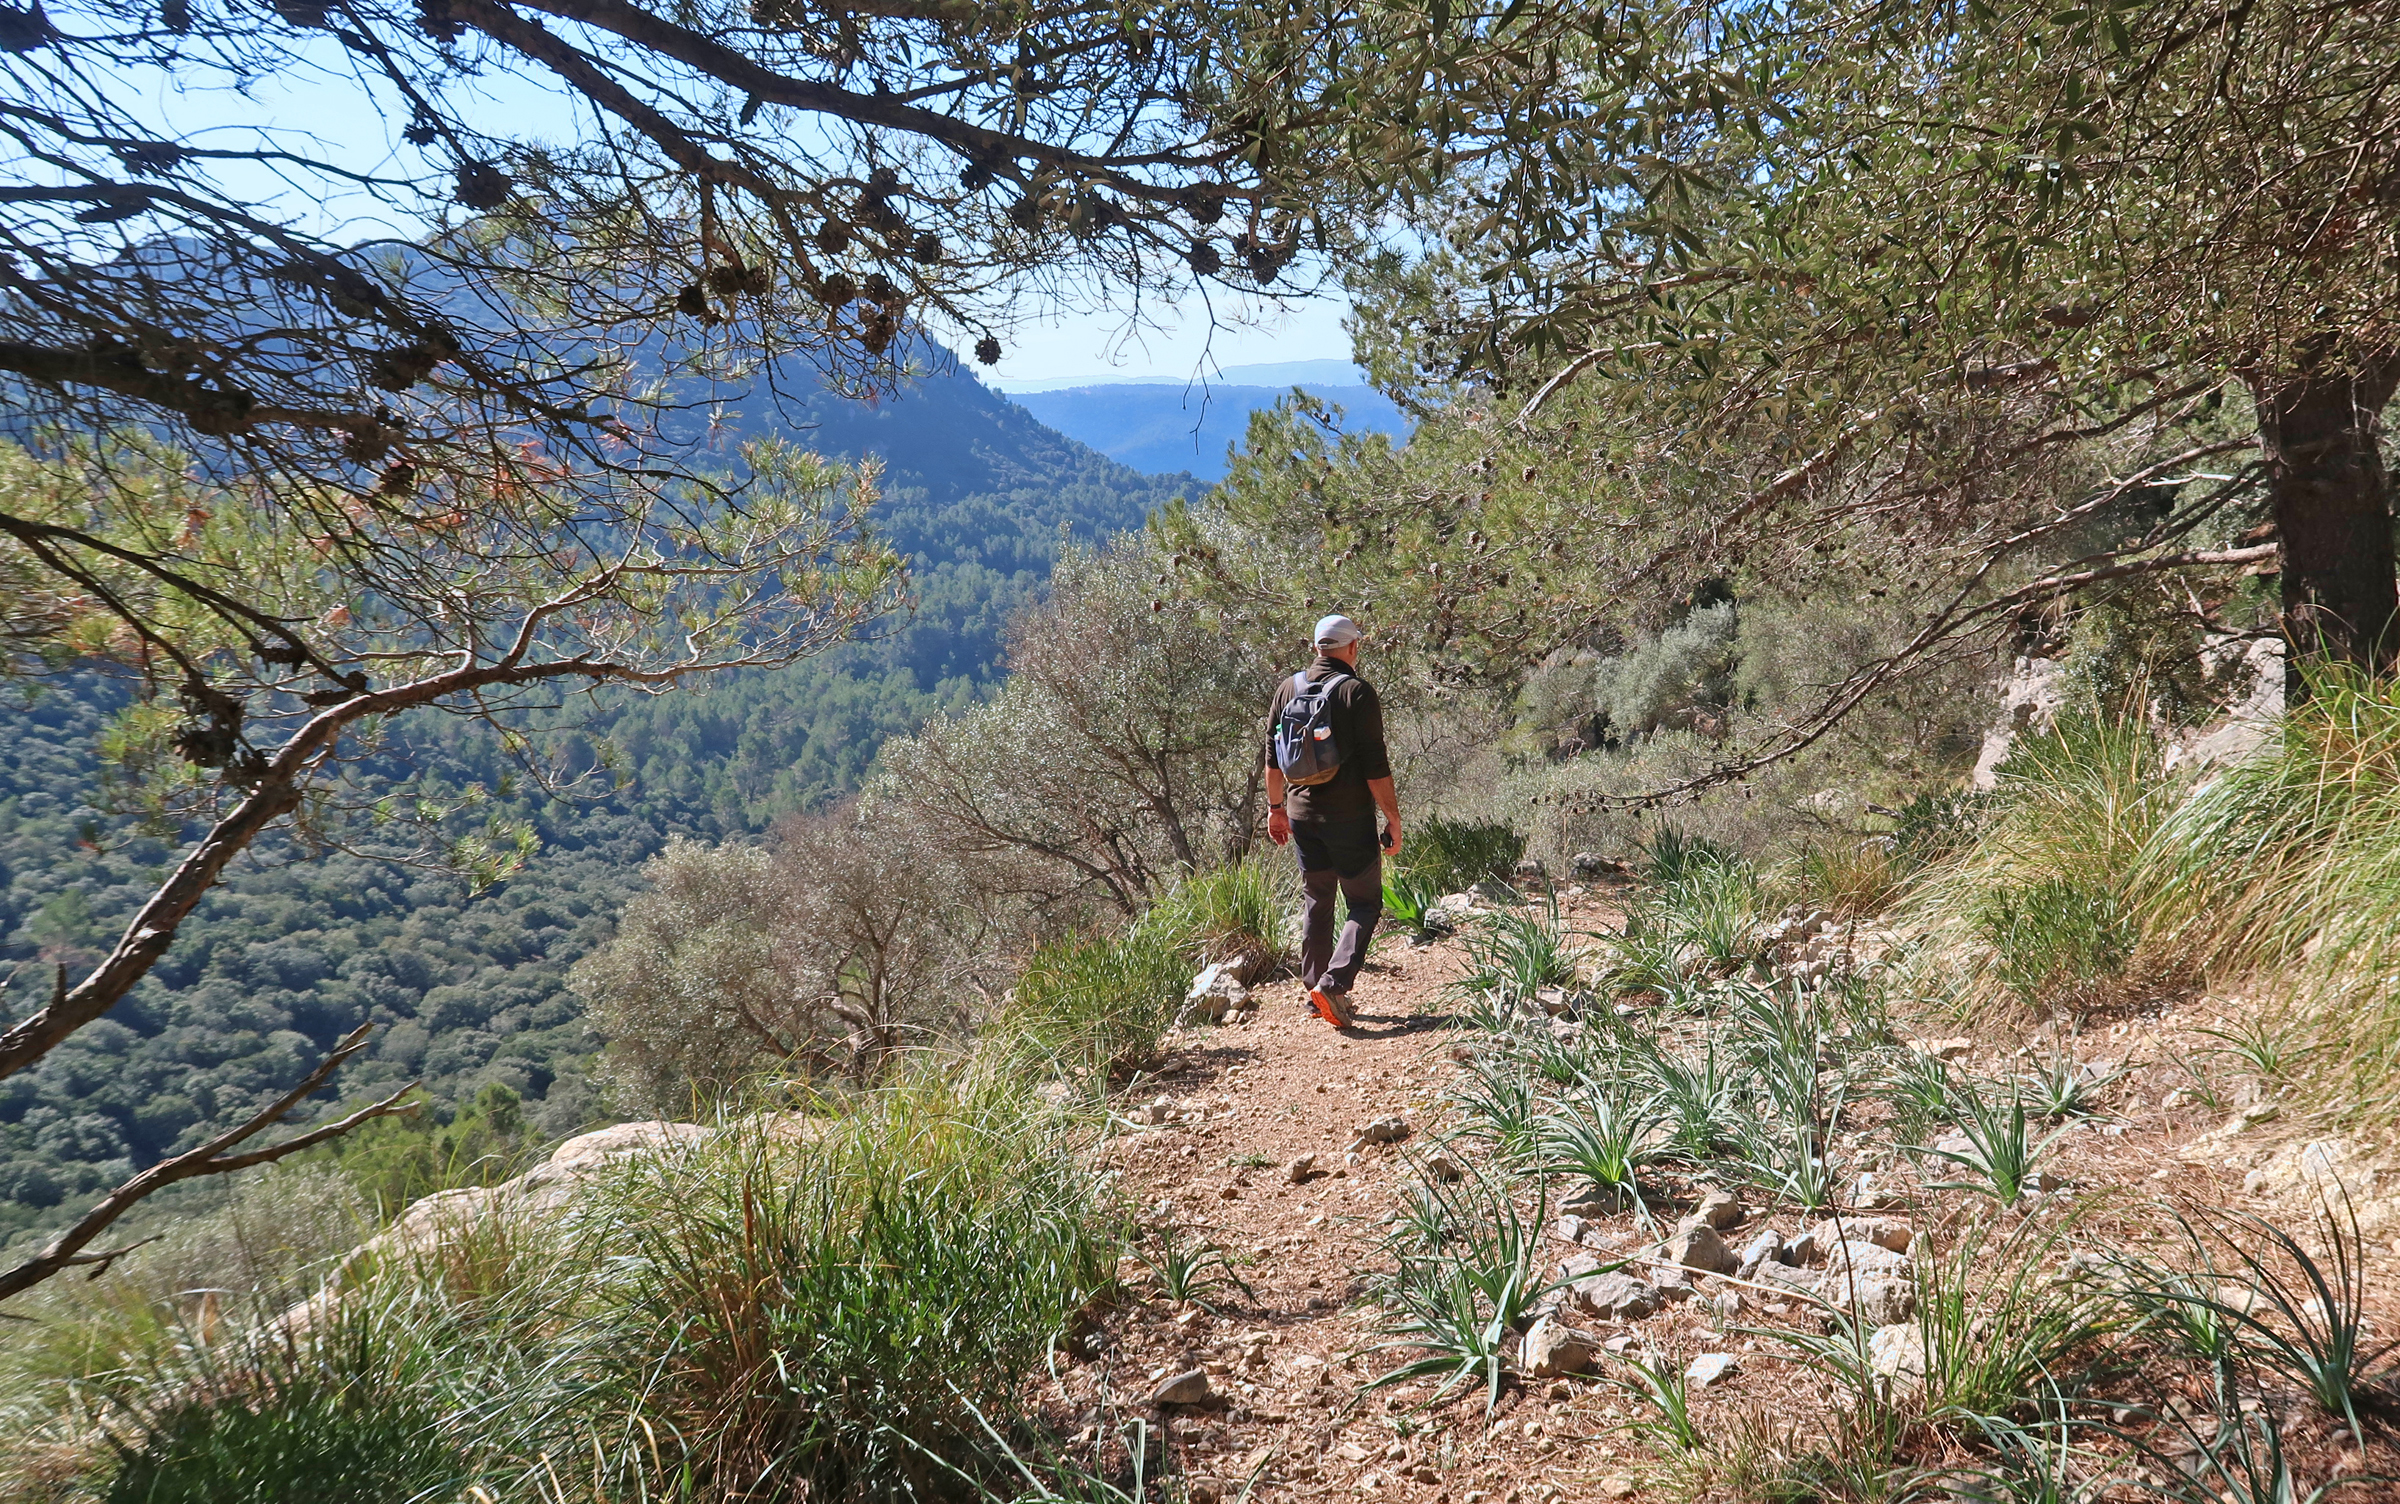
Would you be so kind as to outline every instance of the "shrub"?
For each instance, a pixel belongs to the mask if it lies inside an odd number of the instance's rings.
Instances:
[[[1061,939],[1038,947],[989,1025],[985,1044],[990,1066],[1004,1075],[1020,1069],[1051,1071],[1093,1086],[1154,1061],[1191,977],[1188,957],[1162,925],[1138,924],[1120,935]]]
[[[1623,655],[1600,661],[1590,672],[1594,710],[1601,716],[1608,735],[1619,738],[1643,734],[1727,702],[1737,658],[1738,617],[1732,602],[1720,602],[1693,609],[1686,618]]]
[[[488,1083],[446,1123],[439,1120],[437,1108],[409,1117],[374,1120],[317,1153],[337,1164],[381,1214],[392,1215],[420,1197],[459,1187],[492,1185],[521,1172],[543,1144],[525,1118],[520,1097],[501,1082]]]
[[[1892,813],[1893,858],[1905,870],[1915,870],[1953,854],[1971,844],[1994,802],[1990,794],[1975,790],[1920,791]]]
[[[925,1492],[941,1460],[960,1462],[984,1450],[983,1413],[1009,1413],[1015,1390],[1076,1312],[1109,1278],[1120,1251],[1092,1181],[1043,1125],[1009,1103],[970,1109],[935,1088],[909,1087],[877,1094],[846,1117],[792,1126],[764,1117],[735,1124],[686,1155],[639,1158],[597,1198],[613,1252],[597,1276],[591,1314],[549,1367],[555,1389],[544,1409],[560,1419],[543,1446],[521,1437],[515,1451],[605,1457],[613,1473],[668,1482],[687,1473],[701,1498],[897,1498]]]
[[[588,1000],[594,1025],[610,1041],[605,1074],[619,1103],[639,1114],[673,1116],[741,1087],[763,1069],[811,1079],[841,1076],[861,1084],[888,1067],[903,1046],[922,1046],[957,1023],[952,996],[996,985],[990,918],[959,898],[969,885],[956,856],[901,808],[862,821],[855,809],[784,818],[766,846],[673,841],[642,868],[650,889],[627,902],[615,938],[573,967],[568,982]]]
[[[1975,916],[1975,929],[1991,953],[1993,975],[2027,1004],[2036,1004],[2052,987],[2089,985],[2121,975],[2132,955],[2136,936],[2113,889],[2091,887],[2065,878],[2050,878],[2018,887],[1998,887],[1986,893]]]
[[[1525,850],[1526,838],[1505,823],[1453,821],[1431,816],[1408,830],[1402,861],[1404,870],[1432,879],[1442,892],[1461,891],[1484,879],[1508,879]]]

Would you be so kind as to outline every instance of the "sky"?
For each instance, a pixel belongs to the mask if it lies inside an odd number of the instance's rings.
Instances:
[[[1350,340],[1340,325],[1349,308],[1338,292],[1281,309],[1217,289],[1213,309],[1194,295],[1179,306],[1151,307],[1138,327],[1095,295],[1028,317],[1003,334],[1003,360],[977,372],[1004,385],[1085,377],[1107,380],[1145,378],[1208,382],[1224,367],[1310,360],[1349,360]],[[401,166],[404,152],[395,136],[405,117],[362,108],[348,57],[327,39],[295,50],[288,67],[242,92],[182,87],[151,69],[125,69],[125,85],[150,101],[144,114],[221,146],[250,145],[259,133],[302,136],[348,165],[369,170]],[[521,75],[494,72],[476,82],[475,125],[491,133],[523,139],[560,139],[578,106]],[[349,205],[334,197],[304,206],[319,231],[334,227],[337,239],[413,233],[383,206],[363,197]],[[240,184],[244,192],[266,199],[290,188],[264,181]]]
[[[1006,382],[1044,381],[1086,376],[1114,379],[1143,376],[1203,381],[1226,367],[1324,359],[1349,360],[1352,344],[1340,324],[1349,307],[1338,295],[1304,302],[1287,311],[1250,310],[1247,322],[1222,322],[1212,328],[1205,309],[1191,299],[1168,327],[1127,330],[1121,313],[1070,312],[1020,325],[1006,343],[1004,359],[988,373]]]

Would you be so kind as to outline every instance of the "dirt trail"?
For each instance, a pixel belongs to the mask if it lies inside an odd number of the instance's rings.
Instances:
[[[1625,1425],[1638,1409],[1620,1386],[1583,1379],[1512,1381],[1488,1426],[1480,1389],[1428,1410],[1431,1381],[1361,1394],[1361,1386],[1403,1358],[1376,1352],[1366,1279],[1389,1262],[1378,1248],[1401,1191],[1416,1178],[1408,1159],[1433,1153],[1442,1090],[1458,1073],[1446,989],[1463,968],[1455,941],[1421,948],[1394,941],[1380,949],[1358,987],[1356,1026],[1338,1033],[1306,1010],[1291,983],[1259,988],[1254,1022],[1178,1032],[1159,1071],[1126,1094],[1129,1111],[1163,1099],[1175,1120],[1126,1132],[1105,1154],[1150,1226],[1170,1225],[1240,1256],[1251,1293],[1216,1291],[1212,1309],[1166,1301],[1152,1277],[1130,1268],[1129,1299],[1108,1318],[1102,1353],[1063,1370],[1044,1398],[1071,1433],[1109,1414],[1158,1426],[1196,1504],[1332,1497],[1428,1504],[1542,1504],[1554,1498],[1689,1498],[1698,1479]],[[2177,1106],[2175,1053],[2190,1050],[2193,1020],[2158,1014],[2100,1026],[2072,1042],[2080,1055],[2122,1061],[2107,1117],[2077,1123],[2050,1159],[2080,1193],[2122,1187],[2124,1195],[2090,1197],[2079,1237],[2131,1247],[2161,1238],[2156,1195],[2271,1214],[2294,1228],[2306,1221],[2294,1204],[2259,1200],[2261,1163],[2290,1161],[2296,1148],[2231,1136],[2216,1112]],[[1807,1317],[1752,1291],[1730,1320],[1707,1299],[1686,1299],[1635,1322],[1576,1321],[1680,1367],[1702,1352],[1726,1353],[1739,1365],[1730,1380],[1692,1396],[1702,1433],[1816,1426],[1823,1382],[1756,1329]],[[1648,1241],[1628,1216],[1583,1223],[1578,1242],[1550,1237],[1539,1277],[1580,1252],[1632,1254]],[[1996,1080],[2028,1064],[2028,1041],[1994,1031],[1960,1066]],[[2380,1438],[2361,1460],[2321,1419],[2297,1442],[2335,1466],[2400,1463]],[[2391,1288],[2399,1215],[2368,1231],[2374,1304]],[[1207,1370],[1213,1397],[1197,1406],[1151,1404],[1161,1380],[1196,1368]],[[1651,1201],[1666,1223],[1688,1210],[1708,1186],[1666,1174]],[[1898,1217],[1924,1227],[1958,1209],[1903,1183]],[[1731,1244],[1769,1225],[1793,1236],[1814,1220],[1753,1205]],[[1588,931],[1617,916],[1598,893],[1568,900],[1567,922]],[[1400,1144],[1355,1144],[1361,1125],[1397,1114],[1412,1130]],[[1844,1144],[1862,1156],[1879,1150],[1873,1113]],[[1299,1155],[1315,1155],[1315,1170],[1295,1184],[1285,1169]],[[1741,1496],[1720,1486],[1699,1496],[1728,1503]]]
[[[1195,1484],[1195,1504],[1237,1497],[1248,1479],[1255,1499],[1355,1496],[1461,1504],[1547,1499],[1564,1492],[1622,1498],[1634,1491],[1621,1439],[1599,1435],[1596,1407],[1572,1417],[1565,1385],[1509,1394],[1500,1426],[1485,1428],[1480,1398],[1418,1414],[1429,1383],[1359,1397],[1359,1385],[1400,1360],[1372,1354],[1371,1312],[1357,1307],[1397,1194],[1411,1179],[1408,1155],[1430,1153],[1439,1092],[1455,1073],[1446,989],[1462,966],[1457,946],[1385,943],[1358,984],[1356,1024],[1338,1032],[1307,1010],[1294,984],[1269,984],[1253,995],[1263,1006],[1251,1024],[1180,1032],[1160,1073],[1128,1094],[1135,1105],[1167,1097],[1187,1118],[1119,1141],[1108,1158],[1150,1221],[1169,1221],[1252,1261],[1240,1271],[1255,1293],[1223,1292],[1222,1314],[1155,1301],[1128,1307],[1109,1326],[1115,1345],[1102,1361],[1068,1372],[1065,1399],[1087,1407],[1102,1383],[1129,1414],[1159,1415],[1147,1401],[1162,1378],[1205,1364],[1221,1404],[1167,1411],[1168,1443]],[[1411,1126],[1399,1144],[1354,1144],[1360,1126],[1395,1114]],[[1315,1155],[1315,1169],[1296,1185],[1285,1171],[1301,1155]],[[1597,906],[1569,916],[1587,926],[1603,917]]]

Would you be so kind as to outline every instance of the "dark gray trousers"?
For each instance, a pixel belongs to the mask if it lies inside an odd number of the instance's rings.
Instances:
[[[1375,820],[1294,823],[1291,830],[1301,869],[1304,894],[1300,971],[1305,985],[1336,993],[1350,990],[1364,964],[1382,908],[1381,852]],[[1348,917],[1336,938],[1336,898],[1347,905]]]

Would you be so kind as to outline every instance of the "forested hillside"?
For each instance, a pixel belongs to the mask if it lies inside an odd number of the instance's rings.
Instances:
[[[1002,620],[1041,587],[1062,537],[1093,539],[1132,527],[1190,483],[1135,473],[1056,433],[964,375],[935,373],[874,404],[825,395],[735,408],[732,427],[753,435],[779,430],[833,455],[881,457],[886,467],[875,523],[911,560],[915,609],[862,640],[782,671],[735,673],[668,695],[619,694],[587,713],[570,751],[590,764],[605,746],[620,776],[611,791],[570,803],[518,790],[494,735],[475,723],[422,712],[397,730],[393,755],[368,766],[368,789],[430,779],[432,790],[484,790],[471,816],[531,827],[541,849],[519,875],[474,897],[460,878],[347,851],[303,853],[279,837],[239,866],[129,1003],[36,1069],[0,1081],[0,1235],[48,1223],[83,1196],[273,1097],[362,1018],[390,1025],[340,1085],[352,1097],[420,1075],[445,1106],[497,1082],[518,1095],[537,1128],[567,1132],[595,1110],[583,1069],[597,1043],[561,986],[566,969],[609,933],[642,863],[674,833],[719,841],[854,788],[884,738],[975,700],[997,675]],[[106,951],[174,848],[109,807],[98,744],[125,691],[83,676],[44,683],[0,719],[0,966],[16,968],[5,1001],[16,1018],[47,993],[54,964],[80,969]]]

